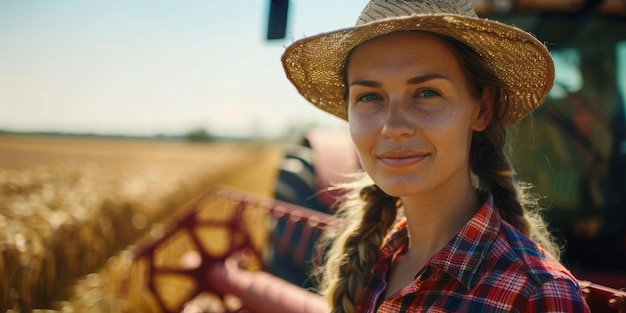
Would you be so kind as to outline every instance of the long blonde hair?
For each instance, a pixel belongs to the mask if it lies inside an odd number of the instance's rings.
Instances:
[[[324,264],[317,272],[320,279],[319,292],[327,298],[332,312],[350,313],[355,312],[370,278],[372,266],[377,262],[381,246],[385,237],[395,222],[401,204],[398,199],[386,194],[365,175],[349,185],[341,186],[347,189],[347,193],[336,214],[340,222],[338,228],[326,232],[321,244],[329,247],[325,255]],[[528,192],[526,186],[513,180],[514,171],[506,155],[507,133],[506,125],[500,120],[501,113],[508,108],[508,96],[511,92],[472,49],[456,40],[438,35],[453,48],[459,57],[472,93],[476,97],[480,97],[486,88],[494,92],[494,99],[500,103],[494,103],[494,114],[485,130],[473,134],[470,155],[470,168],[473,175],[476,189],[493,195],[494,203],[502,218],[549,252],[556,258],[560,258],[560,248],[548,230],[546,224],[538,212],[537,202]]]

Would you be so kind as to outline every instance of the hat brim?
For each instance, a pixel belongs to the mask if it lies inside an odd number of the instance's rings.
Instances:
[[[471,47],[483,58],[493,71],[512,91],[506,95],[508,104],[501,117],[505,123],[512,124],[522,119],[539,106],[544,100],[554,81],[554,64],[547,48],[531,34],[518,28],[495,21],[449,14],[428,14],[386,19],[358,26],[320,34],[295,41],[285,51],[282,57],[283,66],[288,78],[306,99],[321,109],[345,120],[349,118],[345,104],[344,67],[347,57],[352,49],[367,40],[393,32],[415,30],[431,32],[453,38]]]

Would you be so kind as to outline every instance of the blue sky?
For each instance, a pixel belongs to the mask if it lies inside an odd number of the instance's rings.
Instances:
[[[282,134],[292,125],[305,125],[313,123],[326,126],[343,125],[342,121],[316,109],[302,98],[284,76],[280,59],[284,47],[294,39],[352,25],[368,0],[291,0],[288,39],[268,42],[265,37],[269,0],[220,1],[208,0],[184,0],[178,1],[147,0],[0,0],[0,130],[86,132],[143,135],[183,133],[199,126],[217,134],[244,136],[274,136]],[[557,57],[557,79],[572,79],[561,69]],[[626,62],[621,57],[618,73],[623,75]],[[619,76],[618,81],[624,93],[626,80]],[[626,45],[621,45],[620,55],[626,55]]]
[[[289,124],[317,123],[330,126],[341,123],[337,119],[317,110],[298,95],[283,73],[279,56],[292,39],[268,42],[265,38],[268,0],[222,1],[190,0],[181,1],[143,0],[66,0],[60,1],[38,0],[0,0],[0,130],[92,132],[150,135],[160,133],[181,133],[195,127],[204,127],[216,133],[271,136],[284,132]],[[352,25],[366,1],[306,0],[291,0],[288,36],[298,39],[305,36]]]

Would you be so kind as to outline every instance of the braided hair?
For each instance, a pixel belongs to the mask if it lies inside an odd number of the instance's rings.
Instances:
[[[340,221],[336,229],[326,231],[322,246],[330,245],[330,250],[326,253],[324,266],[318,274],[321,278],[321,290],[328,300],[333,313],[347,313],[356,312],[357,306],[363,294],[366,285],[370,278],[371,268],[378,260],[380,248],[386,235],[396,220],[399,199],[386,194],[364,174],[353,186],[349,191],[336,214]]]

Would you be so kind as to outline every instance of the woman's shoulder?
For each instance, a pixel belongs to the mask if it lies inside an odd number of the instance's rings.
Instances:
[[[570,271],[544,249],[529,238],[504,221],[485,261],[481,266],[481,278],[477,285],[477,289],[489,288],[490,290],[495,288],[514,298],[514,307],[523,308],[521,311],[539,312],[545,310],[563,312],[588,312],[588,308],[585,302],[576,279]]]
[[[521,281],[526,281],[532,286],[536,287],[548,282],[556,280],[569,280],[576,282],[575,277],[556,259],[543,248],[509,224],[505,222],[503,222],[498,235],[494,241],[487,258],[482,266],[487,270],[496,273],[502,272],[517,278]]]

